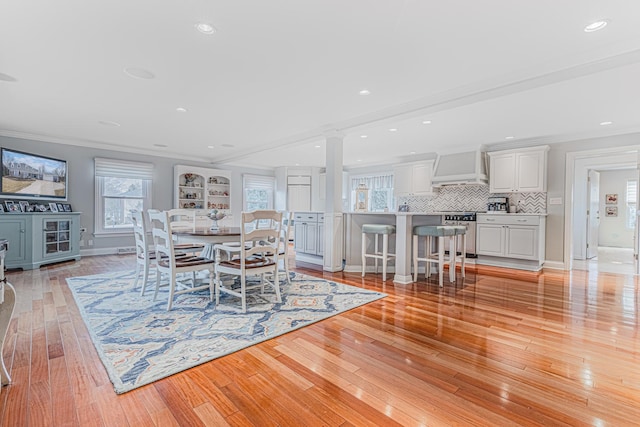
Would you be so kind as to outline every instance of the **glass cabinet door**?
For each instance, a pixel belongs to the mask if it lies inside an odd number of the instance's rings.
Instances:
[[[64,252],[68,252],[71,250],[70,239],[70,220],[44,220],[44,227],[45,256],[48,255]]]

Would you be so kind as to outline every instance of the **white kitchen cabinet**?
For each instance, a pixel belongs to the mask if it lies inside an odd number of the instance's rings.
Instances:
[[[536,271],[540,269],[544,261],[545,216],[539,215],[477,214],[477,251],[479,264],[493,265],[532,270]]]
[[[324,247],[323,241],[324,235],[323,219],[324,215],[320,213],[312,212],[296,212],[294,215],[294,228],[295,232],[294,247],[296,254],[322,255]]]
[[[488,153],[490,160],[490,175],[489,179],[490,189],[490,193],[535,192],[546,192],[547,154],[549,150],[549,146],[542,146],[519,150],[512,150],[492,152]]]
[[[409,163],[394,166],[394,192],[396,197],[400,196],[419,195],[428,195],[433,193],[433,189],[431,183],[433,171],[433,161],[426,161],[424,162]]]

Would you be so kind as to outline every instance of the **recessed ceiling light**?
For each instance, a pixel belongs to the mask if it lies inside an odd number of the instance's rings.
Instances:
[[[216,148],[212,145],[207,146],[208,149],[212,149]]]
[[[209,35],[213,34],[217,31],[216,30],[211,24],[205,23],[199,23],[195,25],[195,26],[198,31],[204,34]]]
[[[361,135],[360,137],[364,139],[368,137],[368,135]]]
[[[166,148],[169,146],[165,144],[153,144],[153,146],[160,148]]]
[[[399,129],[395,128],[390,128],[389,131],[391,132],[395,132]]]
[[[594,32],[602,29],[606,27],[609,22],[609,20],[600,20],[589,24],[585,26],[584,31],[587,32]]]
[[[15,82],[18,80],[12,76],[8,75],[9,74],[0,73],[0,81],[11,82]]]
[[[357,162],[362,162],[362,159],[357,159]]]
[[[359,91],[359,94],[364,96],[369,95],[370,95],[371,92],[369,90],[365,89]]]
[[[614,122],[611,121],[604,121],[600,123],[601,126],[605,126],[610,125]]]
[[[432,123],[431,120],[426,120],[421,122],[423,123],[421,124],[430,124]]]
[[[321,148],[321,145],[315,145],[315,148]]]
[[[295,166],[300,166],[300,164],[299,163],[295,163]]]
[[[103,120],[99,121],[99,123],[105,126],[118,127],[122,126],[119,123],[112,121]]]
[[[135,78],[144,79],[154,79],[155,75],[150,71],[145,69],[132,67],[124,68],[124,72],[131,77]]]
[[[183,107],[179,107],[175,109],[177,110],[175,111],[180,112],[184,112],[182,113],[189,111],[185,108]]]
[[[514,136],[508,136],[504,138],[507,140],[514,139]]]
[[[413,155],[417,153],[414,151],[409,152],[410,155]]]

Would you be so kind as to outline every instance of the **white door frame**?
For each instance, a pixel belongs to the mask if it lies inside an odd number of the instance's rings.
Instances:
[[[563,259],[565,270],[571,270],[573,262],[575,215],[586,212],[586,174],[588,169],[594,169],[610,167],[627,167],[634,168],[638,167],[638,157],[639,145],[632,145],[602,149],[568,152],[566,156],[565,177],[564,247]],[[579,249],[586,250],[586,244],[582,245],[577,245]]]

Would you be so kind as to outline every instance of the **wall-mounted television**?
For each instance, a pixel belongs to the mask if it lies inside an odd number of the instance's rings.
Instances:
[[[0,161],[2,165],[2,175],[0,181],[0,197],[20,199],[38,199],[67,200],[68,189],[67,174],[67,161],[5,148],[1,148],[0,153]]]

